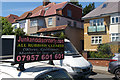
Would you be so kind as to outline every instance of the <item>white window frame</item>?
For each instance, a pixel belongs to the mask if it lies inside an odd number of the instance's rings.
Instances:
[[[91,44],[97,44],[102,44],[102,36],[92,36],[91,39]],[[96,39],[98,41],[97,43],[96,43]],[[101,39],[101,43],[100,41]],[[98,38],[96,38],[96,37],[97,37]],[[92,41],[93,41],[93,42],[92,43]]]
[[[112,33],[111,36],[111,42],[116,41],[117,41],[117,37],[119,42],[120,40],[120,33]],[[115,38],[115,40],[112,39]],[[114,34],[114,35],[113,36],[113,34]]]
[[[102,19],[96,19],[92,20],[89,21],[90,25],[90,26],[94,26],[94,20],[95,22],[95,26],[102,26],[104,25],[104,18],[100,18]],[[99,20],[99,25],[98,24],[97,20],[98,21]],[[103,25],[100,24],[103,23]]]
[[[30,27],[34,27],[38,26],[38,20],[36,19],[32,19],[34,20],[30,20]]]
[[[49,26],[53,25],[53,18],[48,18],[48,24]]]
[[[25,26],[26,20],[21,21],[19,23],[19,27],[21,28],[25,28]],[[23,27],[20,26],[23,25]]]
[[[116,16],[114,17],[111,17],[111,24],[116,24],[119,23],[120,23],[120,16]],[[118,17],[118,22],[116,22],[116,18]],[[114,18],[114,23],[112,21],[113,18]]]

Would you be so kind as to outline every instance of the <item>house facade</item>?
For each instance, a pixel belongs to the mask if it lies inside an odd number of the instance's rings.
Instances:
[[[82,8],[72,4],[68,2],[64,2],[56,4],[57,3],[51,3],[43,2],[43,5],[40,6],[31,11],[26,12],[20,16],[21,17],[12,24],[14,26],[16,26],[22,28],[24,28],[24,32],[29,35],[43,36],[57,34],[63,32],[64,32],[71,41],[80,52],[82,52],[83,48],[83,42],[82,44],[83,40],[83,36],[84,38],[83,31],[83,22],[81,21],[82,15]],[[71,32],[68,31],[73,31]],[[80,39],[77,39],[78,38]]]
[[[109,43],[110,44],[112,43],[113,46],[115,42],[118,42],[119,44],[120,38],[120,9],[119,11],[120,2],[104,2],[104,3],[89,13],[83,17],[84,21],[84,51],[88,51],[86,52],[93,51],[97,51],[97,48],[99,44]],[[113,47],[117,49],[116,50],[112,48],[112,52],[114,53],[118,52],[118,50],[120,47],[119,48],[117,43],[117,46],[115,45],[116,47]]]

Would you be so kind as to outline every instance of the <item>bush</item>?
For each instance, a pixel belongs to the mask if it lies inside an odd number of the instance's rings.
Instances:
[[[98,51],[96,52],[89,52],[88,54],[90,58],[109,58],[113,57],[113,56],[111,52],[110,45],[106,44],[102,44],[98,46]]]

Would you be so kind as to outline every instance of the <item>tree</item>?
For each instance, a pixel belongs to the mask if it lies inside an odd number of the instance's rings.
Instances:
[[[0,26],[1,24],[0,29],[0,33],[2,33],[2,35],[17,35],[21,36],[25,35],[25,31],[24,33],[23,29],[20,28],[14,29],[14,27],[12,27],[12,24],[8,22],[8,20],[6,18],[2,17],[0,19]],[[1,26],[2,26],[2,27],[1,28]]]
[[[82,7],[81,3],[80,5],[78,1],[79,0],[70,0],[70,4],[71,3],[77,6]]]
[[[23,28],[18,28],[14,30],[15,35],[22,36],[24,36],[25,35],[25,31],[24,33]]]
[[[95,9],[95,3],[93,2],[94,3],[90,3],[87,7],[87,4],[83,10],[83,16],[84,16],[94,9]]]
[[[2,35],[13,35],[14,34],[13,29],[14,28],[10,26],[12,26],[11,22],[10,24],[7,19],[3,17],[1,18],[0,19],[0,23],[2,27],[1,26],[2,30],[1,28],[2,32]]]

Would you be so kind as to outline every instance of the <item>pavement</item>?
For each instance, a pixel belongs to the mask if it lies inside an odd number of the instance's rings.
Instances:
[[[94,66],[93,64],[93,72],[99,73],[102,74],[108,74],[112,75],[112,74],[108,72],[108,67],[98,66]]]

